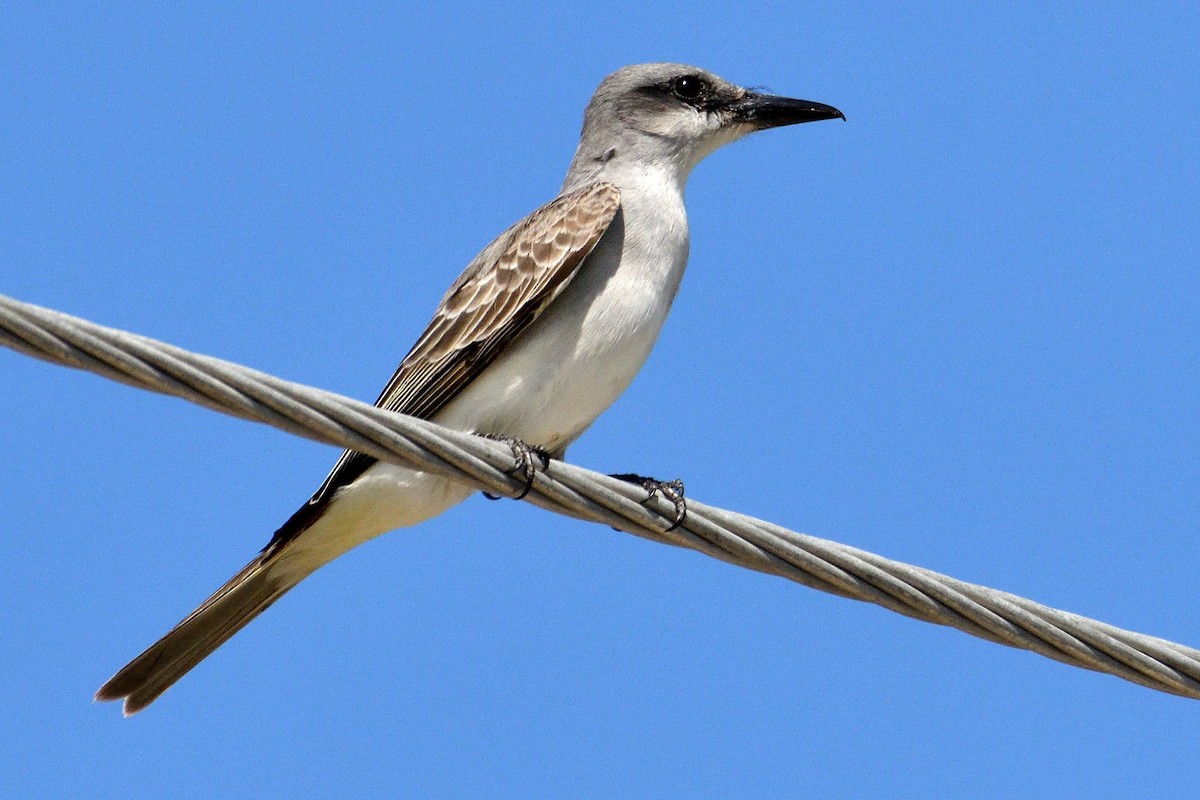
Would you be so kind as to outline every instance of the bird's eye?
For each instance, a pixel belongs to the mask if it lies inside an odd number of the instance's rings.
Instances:
[[[692,75],[685,75],[671,80],[671,91],[679,98],[686,101],[693,101],[701,97],[705,92],[707,88],[706,82],[698,76]]]

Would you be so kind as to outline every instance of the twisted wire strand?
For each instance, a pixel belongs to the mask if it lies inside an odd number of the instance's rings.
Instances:
[[[1031,651],[1068,664],[1113,675],[1167,693],[1200,699],[1200,650],[1058,610],[1006,592],[966,582],[828,540],[801,534],[768,522],[689,500],[685,523],[671,531],[675,506],[661,497],[645,498],[641,488],[561,461],[537,472],[526,500],[545,509],[610,526],[665,544],[692,549],[735,565],[778,576],[839,596],[876,604],[909,617],[951,627],[994,642]],[[436,473],[495,494],[519,495],[525,478],[512,475],[513,455],[507,445],[381,409],[336,394],[294,383],[235,364],[0,295],[0,344],[43,360],[88,371],[143,389],[176,396],[230,415],[264,423],[303,437],[364,452],[383,460]]]

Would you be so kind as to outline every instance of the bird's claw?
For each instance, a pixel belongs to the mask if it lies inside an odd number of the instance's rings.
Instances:
[[[675,530],[685,522],[687,515],[687,507],[684,495],[684,486],[681,480],[662,481],[632,473],[618,473],[609,476],[629,483],[637,484],[647,491],[648,495],[645,502],[652,500],[657,494],[661,494],[664,498],[673,504],[675,509],[675,521],[662,532],[666,533]]]
[[[530,445],[518,438],[499,434],[484,434],[484,438],[505,443],[512,449],[515,461],[514,467],[506,473],[510,475],[521,474],[525,481],[522,491],[511,499],[518,500],[523,499],[531,490],[537,469],[534,462],[535,458],[541,462],[543,470],[549,467],[550,459],[549,453],[543,447]],[[499,500],[499,496],[493,495],[485,491],[483,495],[490,500]]]

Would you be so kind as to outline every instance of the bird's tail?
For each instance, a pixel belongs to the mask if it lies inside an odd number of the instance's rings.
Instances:
[[[107,701],[124,699],[123,712],[127,717],[146,707],[184,675],[299,582],[305,575],[282,576],[269,569],[279,551],[269,548],[247,565],[195,610],[158,641],[120,670],[96,692],[96,700]]]
[[[115,674],[96,694],[97,701],[124,700],[123,712],[128,716],[146,707],[195,666],[316,569],[375,536],[392,529],[412,525],[438,514],[469,496],[470,488],[443,478],[383,464],[377,468],[359,469],[354,475],[368,478],[317,496],[303,505],[279,528],[262,552],[156,643]]]

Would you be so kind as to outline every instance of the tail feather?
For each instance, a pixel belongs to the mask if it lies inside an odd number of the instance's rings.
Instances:
[[[248,564],[201,605],[158,641],[120,670],[96,692],[96,701],[124,700],[123,711],[127,717],[146,707],[184,675],[262,612],[296,584],[296,578],[281,581],[279,576],[271,577],[269,568],[277,552],[270,548]]]
[[[364,469],[349,461],[355,485],[322,489],[324,493],[300,507],[275,534],[261,553],[158,641],[114,675],[94,695],[99,701],[123,700],[126,717],[146,707],[195,666],[316,569],[371,538],[393,528],[412,525],[437,514],[468,496],[471,489],[439,477],[382,464]]]

